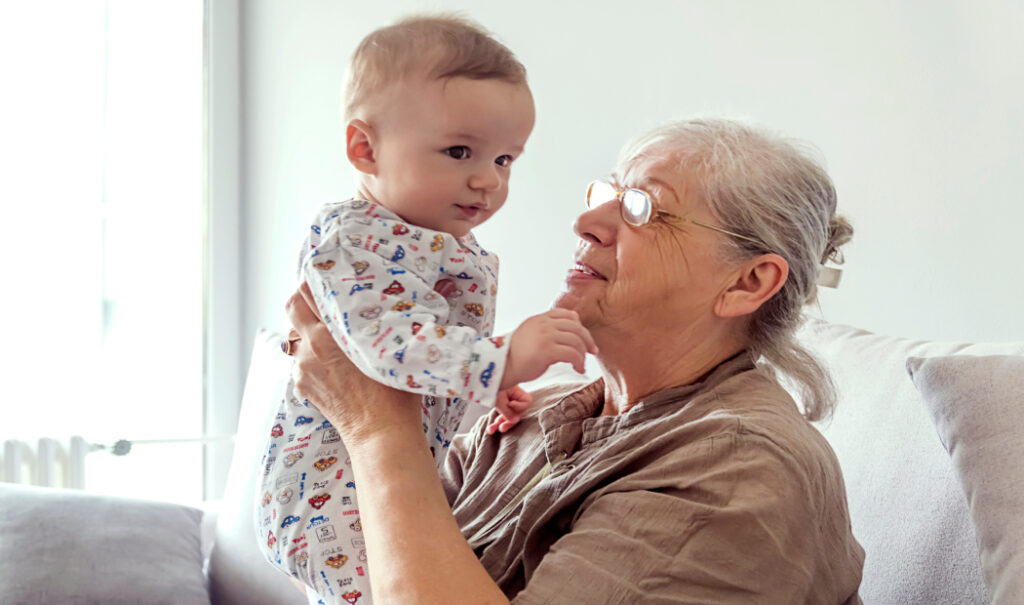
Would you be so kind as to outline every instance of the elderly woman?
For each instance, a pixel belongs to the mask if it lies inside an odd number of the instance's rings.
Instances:
[[[730,121],[687,121],[659,127],[627,148],[613,177],[589,186],[586,209],[573,225],[580,243],[556,306],[575,312],[596,343],[601,377],[591,384],[558,386],[534,393],[535,410],[507,433],[488,430],[495,417],[482,419],[470,433],[455,439],[439,481],[420,428],[417,398],[365,379],[347,360],[313,312],[308,291],[301,290],[288,302],[290,317],[301,338],[295,373],[299,391],[317,405],[342,433],[353,460],[375,603],[789,603],[826,604],[856,603],[864,553],[852,535],[840,467],[829,445],[809,422],[829,415],[835,397],[823,368],[792,339],[804,304],[815,299],[818,271],[853,231],[835,212],[835,191],[827,174],[792,143]],[[777,371],[802,387],[802,411],[778,382]]]

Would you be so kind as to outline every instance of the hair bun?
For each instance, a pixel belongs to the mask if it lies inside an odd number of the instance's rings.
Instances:
[[[840,247],[849,242],[852,238],[854,230],[849,221],[841,215],[833,214],[830,220],[828,230],[828,240],[821,261],[823,265],[827,262],[831,262],[835,264],[842,264],[844,260]]]

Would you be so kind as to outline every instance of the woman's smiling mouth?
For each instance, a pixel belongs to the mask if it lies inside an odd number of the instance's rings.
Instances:
[[[605,277],[587,264],[577,261],[574,264],[570,271],[570,278],[584,278],[605,280]]]

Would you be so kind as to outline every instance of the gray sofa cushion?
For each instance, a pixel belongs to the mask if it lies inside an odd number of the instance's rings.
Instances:
[[[201,510],[177,504],[94,495],[79,491],[0,484],[0,599],[3,603],[34,604],[73,603],[77,605],[206,605],[210,603],[204,580],[200,538]]]

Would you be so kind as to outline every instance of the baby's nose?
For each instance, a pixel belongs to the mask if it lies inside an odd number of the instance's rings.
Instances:
[[[474,189],[484,190],[488,191],[497,189],[501,183],[501,178],[498,173],[497,166],[492,166],[476,170],[470,178],[469,186]]]

